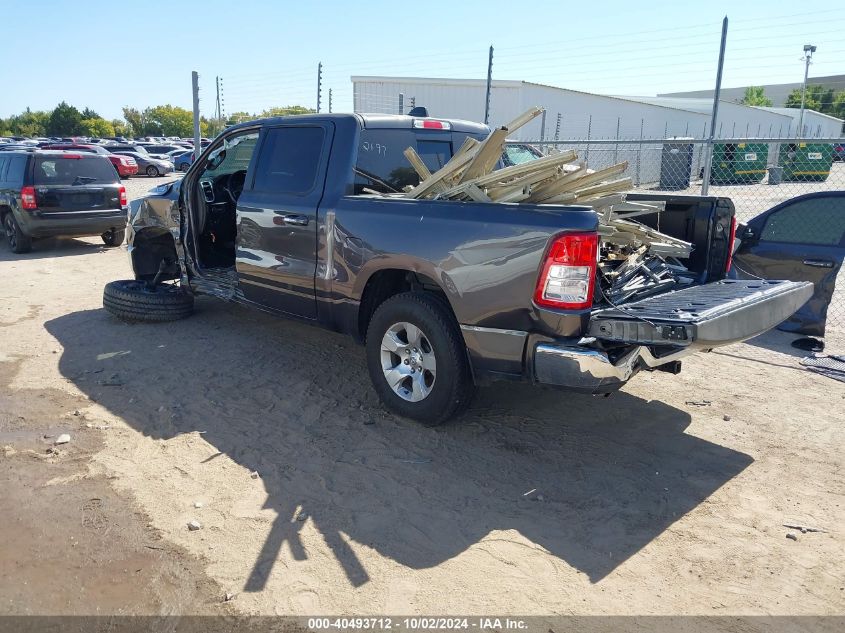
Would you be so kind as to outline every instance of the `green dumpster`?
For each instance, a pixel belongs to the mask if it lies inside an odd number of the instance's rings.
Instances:
[[[713,159],[710,183],[716,185],[729,185],[761,182],[767,173],[768,149],[768,143],[716,143],[714,147]]]
[[[834,155],[833,145],[828,143],[810,143],[796,142],[780,144],[779,163],[783,168],[782,180],[792,182],[824,181],[829,177]]]

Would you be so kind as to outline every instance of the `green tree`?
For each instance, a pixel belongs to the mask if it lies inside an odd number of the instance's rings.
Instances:
[[[114,132],[113,136],[124,136],[131,135],[131,128],[126,122],[119,119],[113,119],[111,122]]]
[[[135,136],[141,136],[144,132],[144,114],[136,108],[131,108],[127,106],[122,109],[124,117],[128,125],[128,134]]]
[[[834,99],[834,90],[818,84],[810,84],[806,89],[805,108],[819,112],[825,113],[829,113],[833,105]],[[796,88],[789,94],[785,106],[791,108],[801,108],[802,91],[800,88]]]
[[[57,136],[65,136],[82,134],[81,124],[82,116],[78,109],[62,101],[52,112],[47,123],[46,131],[48,135]]]
[[[83,119],[101,119],[102,117],[95,111],[87,107],[81,113]]]
[[[35,137],[46,135],[46,130],[50,115],[50,112],[38,111],[31,111],[28,107],[25,111],[18,115],[14,115],[7,120],[5,126],[12,135]]]
[[[845,119],[845,90],[841,90],[836,93],[833,100],[830,113],[831,115],[841,119]]]
[[[292,106],[278,107],[272,107],[263,111],[259,116],[262,117],[274,117],[307,114],[315,113],[317,111],[297,104]]]
[[[80,121],[80,125],[83,135],[93,137],[107,137],[115,135],[115,130],[113,124],[101,118],[87,118]]]
[[[168,104],[145,109],[145,118],[144,133],[157,135],[186,137],[193,135],[193,116],[192,112],[183,108]]]
[[[746,88],[743,99],[741,101],[742,104],[750,106],[760,106],[769,107],[773,105],[772,100],[766,97],[764,87],[760,86],[750,86]]]

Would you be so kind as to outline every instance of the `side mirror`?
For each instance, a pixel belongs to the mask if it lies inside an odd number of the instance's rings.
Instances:
[[[740,238],[744,241],[750,241],[755,238],[755,234],[753,230],[749,227],[745,227],[741,233]]]

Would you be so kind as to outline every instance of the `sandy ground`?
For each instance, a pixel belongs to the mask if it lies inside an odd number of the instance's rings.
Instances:
[[[209,613],[224,608],[250,614],[845,614],[845,488],[842,447],[845,443],[845,384],[806,371],[782,332],[685,361],[682,374],[644,373],[609,399],[508,384],[482,389],[469,413],[458,422],[431,430],[383,412],[368,383],[361,349],[344,337],[207,298],[198,301],[196,316],[171,324],[123,324],[102,311],[100,294],[106,281],[131,275],[125,252],[88,239],[44,241],[25,257],[0,249],[0,447],[0,512],[0,613]],[[119,576],[138,576],[136,596],[104,589]],[[57,453],[46,454],[52,437],[67,431],[74,438]],[[39,603],[37,590],[21,591],[21,579],[59,597]],[[829,351],[845,351],[845,337],[829,338]],[[802,534],[784,523],[825,529]],[[112,571],[101,572],[101,560],[117,561]],[[186,529],[192,519],[203,524],[198,532]],[[142,190],[156,183],[140,181],[131,185]],[[73,538],[86,541],[78,556]],[[225,591],[238,595],[220,606]]]

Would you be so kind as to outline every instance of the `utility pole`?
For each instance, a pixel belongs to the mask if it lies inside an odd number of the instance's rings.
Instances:
[[[811,63],[812,56],[817,48],[815,45],[806,44],[803,49],[805,54],[802,60],[805,61],[805,70],[802,88],[801,104],[799,116],[798,128],[796,132],[796,137],[799,137],[803,135],[803,118],[805,107],[805,101],[809,67]]]
[[[332,89],[330,88],[328,92],[328,112],[332,114]]]
[[[316,112],[320,114],[321,106],[321,100],[322,78],[322,65],[321,61],[318,65],[317,88],[317,99]]]
[[[221,110],[220,87],[220,78],[218,75],[216,78],[216,103],[215,118],[218,119],[222,118]]]
[[[728,24],[728,18],[726,15],[723,20],[719,57],[712,113],[711,118],[710,132],[707,144],[707,151],[705,159],[701,196],[707,196],[709,189],[709,184],[712,167],[713,148],[720,95],[724,61]]]
[[[488,70],[487,74],[486,95],[485,106],[484,123],[489,125],[489,118],[491,98],[492,77],[493,54],[494,50],[492,44],[489,49]]]
[[[201,152],[200,125],[199,100],[199,92],[198,75],[197,71],[192,71],[192,78],[193,106],[194,147],[194,160],[198,160]]]

